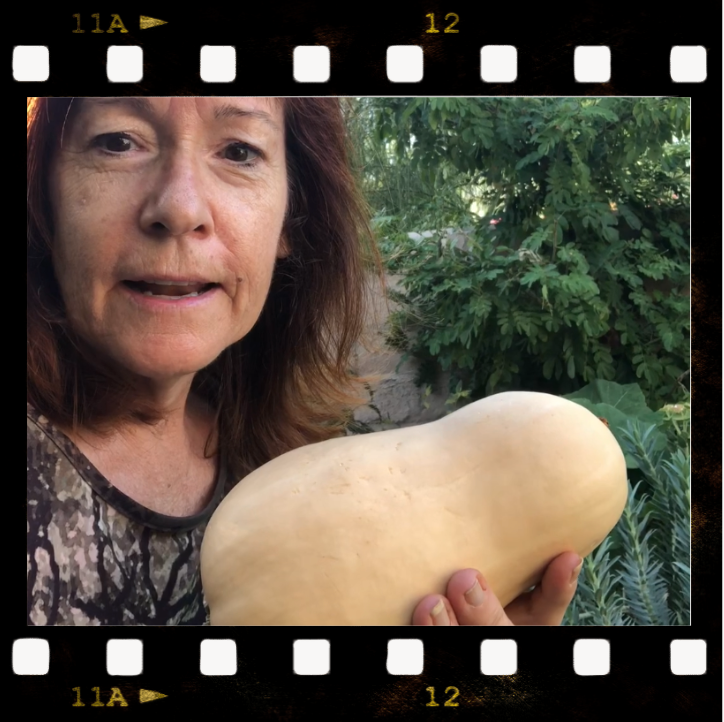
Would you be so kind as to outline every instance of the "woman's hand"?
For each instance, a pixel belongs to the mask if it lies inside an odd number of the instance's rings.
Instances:
[[[463,625],[494,626],[532,625],[559,626],[565,613],[574,596],[582,562],[581,557],[572,552],[566,552],[555,558],[547,568],[541,581],[533,591],[522,594],[504,609],[485,581],[481,573],[474,569],[461,570],[453,575],[448,584],[446,598],[439,595],[428,595],[418,605],[413,613],[412,626],[459,626]],[[481,588],[474,587],[476,580]]]

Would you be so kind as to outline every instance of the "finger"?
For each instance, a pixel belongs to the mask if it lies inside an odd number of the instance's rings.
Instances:
[[[412,626],[459,626],[455,613],[449,601],[444,597],[440,595],[428,595],[419,603],[413,613],[412,622]]]
[[[582,564],[581,557],[573,552],[566,552],[553,560],[546,570],[541,581],[532,592],[523,594],[506,607],[506,613],[515,625],[534,625],[559,626],[575,594],[578,577]]]
[[[474,569],[465,569],[453,575],[448,583],[447,592],[447,597],[453,609],[460,626],[470,625],[483,626],[512,626],[512,622],[508,617],[499,601],[480,572]]]

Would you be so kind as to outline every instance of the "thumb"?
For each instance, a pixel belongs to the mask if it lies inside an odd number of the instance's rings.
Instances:
[[[459,625],[492,626],[513,626],[513,622],[509,618],[498,599],[487,583],[483,575],[478,570],[469,568],[458,572],[451,577],[447,589],[447,596]]]

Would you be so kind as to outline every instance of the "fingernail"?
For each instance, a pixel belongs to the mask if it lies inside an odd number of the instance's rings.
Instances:
[[[450,626],[450,620],[443,600],[439,600],[430,612],[433,623],[436,626]]]
[[[477,580],[476,580],[472,587],[465,593],[465,597],[468,603],[472,606],[476,607],[480,606],[483,602],[484,597],[483,592]]]
[[[574,583],[577,579],[580,573],[582,566],[583,562],[582,558],[577,566],[572,571],[570,583]]]

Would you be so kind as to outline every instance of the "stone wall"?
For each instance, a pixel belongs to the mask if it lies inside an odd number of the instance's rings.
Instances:
[[[402,354],[386,346],[384,341],[388,323],[388,315],[399,307],[386,297],[378,281],[374,286],[374,306],[368,315],[365,333],[354,354],[353,369],[358,375],[370,375],[379,377],[370,386],[370,402],[358,408],[353,415],[355,420],[366,425],[374,431],[411,426],[439,419],[453,408],[445,405],[448,395],[448,375],[442,375],[439,385],[441,393],[434,393],[423,399],[423,389],[417,387],[414,382],[418,364],[412,360],[407,360],[395,371],[402,358]],[[389,289],[397,289],[400,276],[386,276],[386,282]]]

